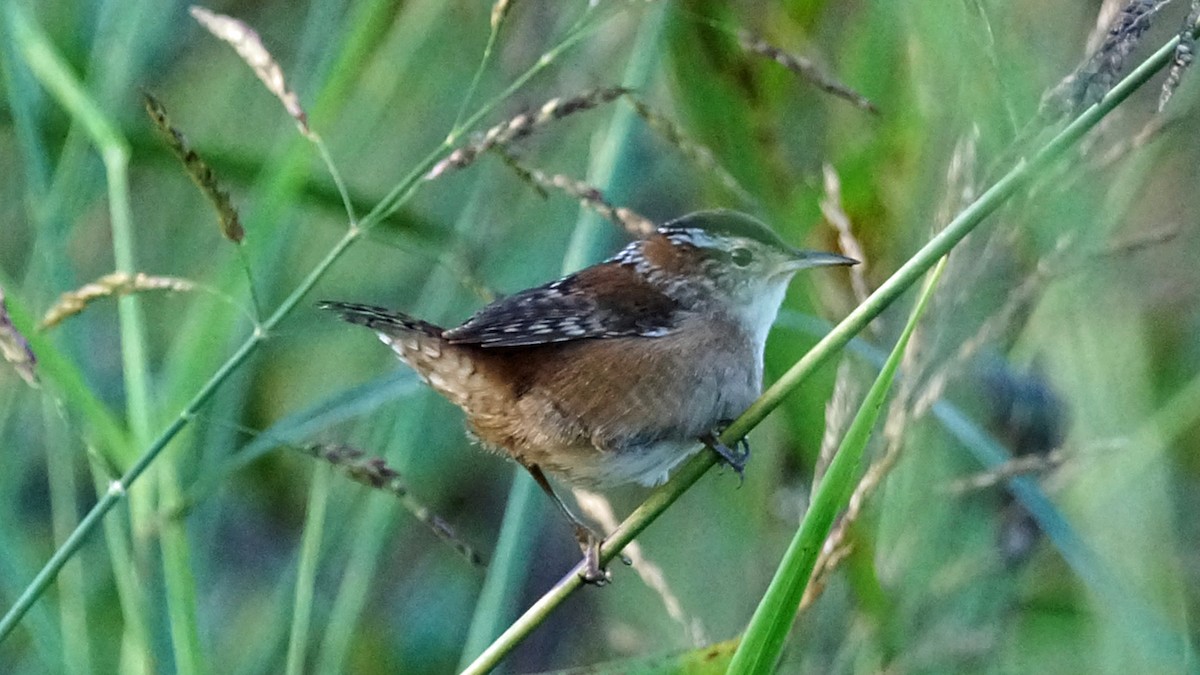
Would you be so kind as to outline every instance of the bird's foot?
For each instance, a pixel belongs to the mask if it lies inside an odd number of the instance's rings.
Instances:
[[[711,432],[699,439],[717,454],[721,462],[730,467],[739,476],[739,486],[744,480],[744,471],[750,457],[750,447],[748,442],[745,438],[741,438],[734,444],[734,448],[730,448],[720,441],[718,434],[720,430]]]
[[[607,569],[602,565],[600,548],[604,539],[581,521],[555,493],[541,468],[534,464],[523,464],[535,481],[558,508],[565,518],[574,526],[575,536],[583,553],[583,567],[578,574],[584,582],[598,586],[606,585],[612,578]],[[628,557],[622,554],[620,559],[627,565],[633,564]]]
[[[579,523],[576,528],[576,538],[583,553],[583,567],[580,572],[580,576],[585,583],[598,586],[603,586],[611,582],[611,573],[601,564],[600,555],[600,547],[602,540],[595,532]]]
[[[575,536],[583,553],[584,566],[578,574],[584,582],[596,586],[603,586],[612,581],[611,572],[601,564],[600,550],[603,540],[591,529],[579,523],[576,528]],[[618,557],[626,565],[632,565],[632,560],[623,553]]]

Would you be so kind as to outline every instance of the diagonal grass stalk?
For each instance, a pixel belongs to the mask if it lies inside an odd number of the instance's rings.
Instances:
[[[398,513],[390,499],[380,495],[371,495],[356,524],[365,533],[352,541],[349,554],[341,567],[341,579],[329,611],[313,673],[339,673],[349,659],[364,607],[368,604],[376,579],[380,573],[381,555],[390,532],[394,531]],[[405,404],[406,415],[387,424],[373,424],[368,434],[371,447],[382,445],[379,453],[393,459],[402,471],[407,469],[418,446],[416,430],[429,404],[429,392],[421,391]],[[439,316],[449,310],[450,296],[437,291],[448,286],[451,273],[448,269],[440,269],[426,280],[417,296],[417,312],[423,316]],[[455,225],[455,235],[462,235],[476,222],[486,203],[484,182],[477,180],[472,194],[462,209]]]
[[[754,613],[727,671],[736,674],[764,672],[774,667],[795,617],[821,548],[839,512],[846,506],[853,491],[863,455],[879,414],[890,390],[912,334],[925,310],[945,266],[944,256],[931,274],[899,338],[850,425],[826,473],[812,497],[809,507],[768,588]]]
[[[1024,508],[1033,516],[1081,581],[1099,592],[1103,583],[1110,583],[1111,573],[1101,574],[1094,554],[1090,552],[1061,509],[1055,505],[1039,484],[1022,476],[1016,476],[1009,479],[1008,483]],[[931,412],[948,434],[958,439],[965,449],[978,459],[985,469],[992,470],[1005,464],[1013,459],[1012,455],[1000,442],[957,406],[942,398],[932,404]],[[886,354],[856,337],[847,347],[876,369],[881,368],[886,359]],[[793,315],[782,320],[812,335],[821,336],[828,332],[829,327],[823,321]]]
[[[259,325],[190,398],[177,415],[118,479],[111,482],[108,488],[71,534],[58,548],[0,621],[0,641],[6,639],[32,604],[45,592],[63,566],[73,557],[109,511],[125,498],[128,490],[154,462],[175,437],[183,430],[230,376],[240,368],[283,320],[292,312],[346,250],[369,230],[405,204],[423,183],[422,178],[453,145],[459,135],[452,133],[436,148],[428,154],[357,224],[352,222],[346,232],[286,297],[269,317]],[[460,133],[473,128],[486,116],[596,27],[584,20],[590,16],[590,9],[562,40],[550,49],[497,95],[485,103],[460,126]],[[18,14],[10,5],[10,17]]]
[[[1060,157],[1109,113],[1170,62],[1179,41],[1177,36],[1168,41],[1125,77],[1099,101],[1086,109],[1028,158],[1021,160],[919,250],[777,381],[719,437],[724,444],[731,445],[741,439],[779,405],[786,396],[802,384],[937,262],[1028,182]],[[601,562],[608,562],[660,515],[717,462],[714,453],[700,453],[681,467],[668,483],[653,492],[606,541],[601,551]],[[581,586],[580,566],[576,566],[563,579],[540,598],[466,669],[463,673],[484,673],[489,671],[571,594]]]
[[[538,512],[540,490],[525,470],[518,468],[514,473],[495,555],[489,568],[463,650],[460,667],[464,667],[480,655],[512,617],[528,565],[522,559],[537,523],[544,514]],[[617,108],[601,149],[592,160],[588,178],[589,184],[602,186],[611,200],[621,203],[623,196],[616,184],[630,160],[628,150],[635,114],[629,106]],[[621,84],[635,90],[645,87],[654,71],[665,21],[665,5],[653,8],[641,24]],[[584,267],[600,255],[608,228],[595,213],[582,208],[561,267],[564,273],[574,272]]]

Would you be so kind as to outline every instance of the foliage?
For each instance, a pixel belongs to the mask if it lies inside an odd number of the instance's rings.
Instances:
[[[16,1],[0,10],[0,164],[0,318],[7,364],[1,366],[0,611],[7,611],[0,660],[4,672],[447,672],[466,665],[577,562],[569,531],[509,463],[470,446],[458,410],[414,383],[378,342],[315,311],[325,297],[387,305],[444,325],[461,320],[495,293],[514,292],[609,254],[631,229],[702,207],[753,211],[798,246],[863,252],[858,279],[827,270],[799,278],[767,348],[768,381],[784,380],[778,410],[749,433],[754,452],[743,486],[704,455],[682,471],[694,487],[653,493],[663,513],[642,532],[608,588],[567,591],[504,661],[512,672],[606,663],[613,672],[718,672],[732,658],[818,482],[840,480],[850,504],[820,552],[778,667],[781,672],[969,671],[1168,672],[1192,668],[1200,583],[1197,435],[1200,359],[1195,178],[1196,84],[1185,71],[1161,113],[1156,79],[1103,117],[1090,107],[1185,24],[1183,3],[1109,1],[1099,22],[1088,4],[1060,2],[750,2],[448,3],[440,0],[233,4],[197,14],[237,54],[173,2]],[[1048,146],[1081,113],[1100,126],[1033,166],[953,252],[909,346],[859,472],[824,471],[916,298],[896,284],[897,308],[850,313],[978,198]],[[837,372],[804,354],[829,330],[811,315],[861,317]],[[41,330],[36,322],[64,296],[78,314]],[[606,494],[622,516],[648,496],[631,487]],[[153,94],[158,125],[143,112],[143,89]],[[1190,51],[1166,52],[1160,63],[1190,63]],[[459,551],[483,551],[484,570]],[[802,385],[788,370],[806,363]]]

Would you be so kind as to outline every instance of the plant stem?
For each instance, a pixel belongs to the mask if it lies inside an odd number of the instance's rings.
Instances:
[[[349,230],[262,326],[248,337],[238,349],[210,378],[193,397],[180,413],[128,470],[117,480],[112,482],[103,496],[80,522],[78,526],[53,555],[10,609],[0,621],[0,641],[4,640],[15,627],[24,614],[49,585],[62,567],[83,544],[86,538],[102,519],[126,494],[129,486],[139,478],[170,442],[191,420],[222,384],[254,351],[266,338],[268,332],[284,318],[316,283],[325,272],[361,234],[361,230]]]
[[[36,25],[18,7],[10,7],[6,17],[19,50],[40,83],[84,130],[91,141],[100,151],[105,171],[115,270],[132,274],[137,271],[128,179],[129,147],[117,127],[95,102],[66,62]],[[151,406],[145,324],[141,301],[135,294],[118,299],[118,317],[126,409],[134,443],[139,446],[149,442],[151,435]],[[131,499],[130,518],[133,525],[135,550],[146,554],[146,545],[139,545],[139,533],[149,532],[149,523],[153,516],[156,495],[151,486]],[[176,660],[187,673],[185,654],[194,658],[198,652],[197,639],[183,645],[176,639]],[[175,617],[191,612],[194,624],[194,607],[177,607],[172,604],[170,610]],[[181,579],[180,570],[168,570],[168,579]],[[187,594],[170,594],[169,603]],[[174,559],[164,556],[164,564],[171,565]],[[143,556],[134,554],[134,565]]]
[[[816,488],[807,511],[770,584],[754,613],[729,666],[728,673],[747,674],[770,670],[776,664],[823,545],[838,514],[849,501],[867,444],[912,335],[946,265],[944,256],[932,273],[900,336],[850,424],[824,478]]]
[[[533,480],[521,466],[513,467],[513,477],[495,550],[479,595],[463,649],[459,668],[465,668],[478,657],[516,613],[518,592],[527,575],[529,555],[525,555],[532,546],[545,514],[534,503],[539,497],[540,491]]]
[[[150,466],[167,446],[192,419],[225,381],[240,367],[283,319],[290,313],[348,248],[370,228],[400,208],[424,182],[423,177],[449,147],[449,138],[417,164],[359,224],[351,223],[346,233],[277,308],[271,316],[253,331],[239,347],[195,393],[181,411],[119,479],[113,482],[72,533],[55,552],[0,621],[0,644],[12,632],[28,610],[45,591],[65,564],[71,559],[102,520],[126,495],[129,488]],[[564,39],[549,50],[499,94],[485,104],[460,127],[461,132],[470,129],[570,47],[583,38],[590,28],[584,20],[591,11],[585,13]],[[5,5],[7,19],[30,65],[54,66],[57,56],[50,51],[44,40],[32,40],[32,25],[18,6],[11,4]],[[120,139],[113,128],[105,126],[103,117],[87,116],[81,118],[94,138],[105,139],[102,148],[123,147],[111,139]],[[86,100],[81,101],[82,91],[68,87],[56,92],[65,108],[89,104]],[[106,165],[112,160],[105,153]]]
[[[514,474],[496,549],[484,583],[463,651],[460,667],[465,667],[480,655],[514,614],[517,596],[525,580],[528,567],[522,554],[529,545],[532,524],[536,524],[545,514],[539,510],[536,484],[525,470],[516,470]],[[611,200],[621,201],[624,188],[616,185],[624,164],[629,161],[627,151],[635,114],[627,105],[616,108],[602,147],[590,161],[588,183],[600,186]],[[652,9],[641,25],[622,79],[622,85],[634,89],[647,86],[653,73],[665,19],[665,5]],[[609,228],[591,211],[582,207],[561,266],[564,274],[575,272],[589,264],[601,254]]]
[[[787,395],[801,385],[819,367],[831,359],[838,351],[986,218],[1010,198],[1036,173],[1058,158],[1104,117],[1170,61],[1179,40],[1176,35],[1123,79],[1098,102],[1084,111],[1028,160],[1022,160],[919,250],[873,293],[795,364],[722,434],[720,440],[728,446],[736,443],[778,406]],[[637,508],[605,542],[601,551],[601,563],[608,562],[698,480],[717,461],[714,453],[702,452],[683,465],[668,483],[657,489]],[[538,600],[468,667],[463,673],[485,673],[491,669],[583,583],[578,574],[583,565],[578,565]]]
[[[301,555],[296,581],[291,629],[287,653],[286,671],[287,675],[299,675],[304,672],[304,660],[308,638],[314,588],[329,492],[329,480],[332,470],[329,466],[318,464],[314,469],[301,548]]]

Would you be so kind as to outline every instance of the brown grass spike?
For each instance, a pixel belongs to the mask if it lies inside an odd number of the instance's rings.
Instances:
[[[147,92],[143,92],[144,104],[148,115],[162,136],[167,145],[183,165],[185,171],[216,209],[222,235],[235,243],[241,243],[245,233],[237,211],[233,204],[227,191],[222,189],[213,171],[204,161],[188,144],[183,134],[170,124],[170,120],[164,106],[154,96]]]
[[[848,101],[862,109],[878,115],[878,109],[869,99],[823,72],[810,60],[790,54],[745,31],[740,31],[737,36],[739,45],[747,52],[773,60],[823,91]]]
[[[225,15],[215,13],[198,6],[190,6],[189,11],[193,18],[214,36],[230,44],[238,54],[252,69],[263,84],[283,105],[288,114],[295,120],[301,132],[307,136],[311,135],[306,114],[300,104],[298,96],[288,86],[282,69],[263,44],[257,32],[241,21]]]
[[[869,296],[871,289],[866,279],[866,272],[869,262],[861,245],[853,233],[852,223],[842,204],[840,178],[834,168],[826,163],[823,167],[823,181],[825,196],[820,202],[819,206],[826,220],[838,233],[840,247],[844,253],[860,262],[850,270],[851,285],[856,299],[860,304]]]
[[[1194,59],[1195,41],[1195,29],[1200,20],[1200,0],[1193,0],[1191,7],[1186,17],[1179,36],[1179,43],[1176,49],[1167,77],[1163,85],[1157,111],[1162,112],[1168,102],[1172,97],[1182,78],[1183,73],[1191,64]]]
[[[36,372],[36,358],[28,342],[20,332],[14,326],[8,314],[4,290],[0,286],[0,353],[6,361],[12,365],[19,376],[31,386],[37,388],[39,384]]]
[[[77,289],[63,294],[58,300],[44,315],[39,325],[39,330],[50,328],[70,317],[83,311],[89,303],[101,298],[112,297],[152,290],[183,291],[195,290],[195,284],[188,280],[175,277],[153,276],[142,273],[115,272],[104,276]]]
[[[1039,116],[1053,120],[1075,113],[1103,98],[1116,82],[1124,70],[1126,60],[1150,26],[1152,17],[1170,0],[1130,0],[1116,16],[1110,25],[1104,40],[1095,52],[1072,73],[1065,78],[1044,97],[1040,105]]]
[[[487,566],[484,558],[478,551],[461,539],[447,523],[411,495],[399,472],[389,467],[381,457],[368,457],[361,450],[342,444],[314,444],[298,448],[315,458],[324,460],[353,480],[369,487],[390,493],[400,499],[405,508],[415,517],[430,528],[434,534],[449,544],[475,566]]]
[[[550,189],[561,191],[575,198],[585,207],[591,209],[603,217],[610,220],[635,237],[646,237],[655,231],[656,227],[652,221],[628,208],[615,206],[610,203],[599,189],[584,182],[559,174],[550,175],[538,170],[523,166],[509,153],[497,148],[505,163],[544,197]]]
[[[451,170],[460,169],[470,164],[481,154],[494,147],[506,144],[529,135],[539,127],[577,112],[594,108],[612,101],[626,93],[626,89],[618,87],[592,89],[576,96],[567,98],[560,97],[549,100],[535,111],[521,114],[490,128],[470,143],[453,151],[450,155],[435,165],[425,176],[425,180],[433,180]]]

